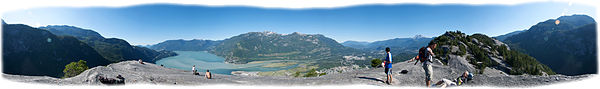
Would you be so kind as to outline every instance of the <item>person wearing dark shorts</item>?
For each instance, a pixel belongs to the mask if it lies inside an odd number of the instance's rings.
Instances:
[[[387,75],[391,75],[393,73],[391,69],[392,68],[385,68],[385,74]],[[391,79],[390,78],[390,80],[391,80]]]
[[[392,55],[390,53],[390,48],[388,47],[387,46],[385,50],[386,52],[386,57],[384,63],[385,68],[385,72],[387,76],[386,84],[387,82],[387,84],[391,84],[392,80]]]
[[[389,68],[385,68],[385,74],[388,74],[392,72],[393,71]]]

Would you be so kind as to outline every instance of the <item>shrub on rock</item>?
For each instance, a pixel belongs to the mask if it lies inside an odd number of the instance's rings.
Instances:
[[[83,60],[79,60],[78,62],[72,62],[66,65],[64,70],[63,71],[64,75],[63,78],[67,78],[75,76],[83,72],[88,69],[90,68],[86,65],[87,62]]]

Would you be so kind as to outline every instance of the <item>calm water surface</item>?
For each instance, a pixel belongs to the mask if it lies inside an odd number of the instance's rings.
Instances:
[[[230,75],[232,71],[270,71],[285,70],[296,67],[297,65],[286,66],[280,67],[261,67],[264,65],[271,63],[284,62],[280,60],[266,61],[262,63],[244,64],[227,64],[224,62],[224,58],[215,55],[204,51],[174,51],[179,55],[175,56],[164,58],[156,62],[157,65],[163,65],[168,68],[174,68],[188,71],[192,71],[192,66],[195,65],[198,72],[205,72],[208,68],[212,73],[225,74]]]

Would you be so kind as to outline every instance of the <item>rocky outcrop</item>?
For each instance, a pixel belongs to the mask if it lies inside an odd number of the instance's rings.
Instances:
[[[536,59],[518,51],[510,50],[510,47],[502,42],[482,34],[467,35],[459,31],[449,31],[431,41],[438,43],[439,47],[433,50],[436,55],[434,57],[439,60],[446,65],[458,69],[471,71],[477,73],[483,73],[488,68],[502,71],[507,74],[512,74],[517,75],[524,74],[539,75],[556,74],[545,65],[538,62]]]
[[[105,85],[97,78],[100,76],[117,79],[116,76],[120,75],[125,79],[124,84],[148,84],[171,85],[207,85],[220,84],[243,85],[270,85],[281,86],[322,85],[351,85],[359,84],[385,86],[389,86],[383,82],[385,75],[382,68],[361,69],[352,71],[326,75],[318,77],[304,77],[300,78],[288,77],[249,76],[235,75],[229,75],[213,74],[213,79],[205,79],[203,73],[199,75],[193,75],[191,71],[186,71],[170,68],[166,68],[150,63],[140,64],[135,61],[126,61],[102,66],[92,68],[74,77],[62,79],[40,76],[28,76],[3,74],[4,78],[18,82],[35,83],[58,85]],[[482,74],[475,74],[475,79],[462,86],[485,86],[508,87],[515,87],[536,86],[583,79],[594,75],[567,76],[561,75],[540,76],[530,75],[506,75],[499,71],[491,71],[494,69],[485,69],[489,70]],[[424,78],[424,72],[421,66],[406,62],[400,62],[393,65],[393,81],[391,86],[426,86],[423,82]],[[466,70],[456,69],[448,66],[433,64],[433,81],[438,81],[442,79],[452,79],[457,77]],[[406,73],[398,73],[403,70],[406,70]]]

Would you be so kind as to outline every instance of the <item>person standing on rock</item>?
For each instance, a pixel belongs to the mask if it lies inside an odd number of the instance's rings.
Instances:
[[[433,41],[429,43],[427,48],[426,50],[425,57],[426,59],[423,63],[422,61],[422,66],[425,71],[426,79],[426,86],[429,87],[430,87],[431,83],[433,69],[432,66],[433,56],[435,55],[433,51],[432,50],[436,48],[437,44]]]
[[[387,74],[387,78],[386,82],[387,84],[391,84],[392,80],[392,56],[390,52],[390,48],[388,47],[387,46],[385,50],[386,52],[386,57],[384,61],[385,70],[386,76]]]
[[[193,66],[192,69],[193,74],[195,75],[197,71],[196,72],[196,68],[194,64]]]

